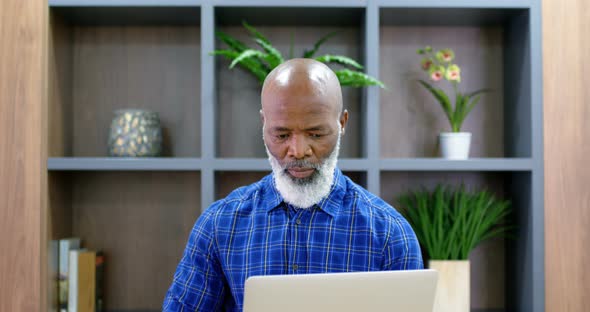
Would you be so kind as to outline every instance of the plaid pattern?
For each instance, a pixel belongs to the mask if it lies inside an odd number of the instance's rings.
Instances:
[[[274,180],[271,174],[254,184],[236,190],[227,197],[212,204],[196,222],[163,304],[163,311],[241,311],[243,303],[244,283],[249,276],[262,275],[422,269],[423,265],[419,244],[413,231],[405,219],[388,204],[356,184],[336,169],[334,184],[329,195],[317,205],[309,209],[298,209],[283,202],[282,198],[274,186]]]

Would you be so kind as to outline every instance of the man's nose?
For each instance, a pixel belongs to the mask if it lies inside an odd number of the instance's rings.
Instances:
[[[308,143],[305,137],[301,135],[292,135],[289,146],[289,157],[297,159],[303,159],[312,155],[311,147]]]

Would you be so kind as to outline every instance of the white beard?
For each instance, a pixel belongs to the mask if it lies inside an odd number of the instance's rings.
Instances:
[[[302,179],[295,178],[289,175],[286,170],[287,168],[280,165],[279,161],[271,154],[265,144],[266,149],[272,169],[276,188],[286,202],[299,208],[309,208],[318,203],[329,194],[334,180],[334,172],[337,164],[337,160],[339,152],[341,135],[341,128],[338,126],[338,137],[336,145],[330,155],[319,165],[312,164],[303,160],[305,167],[314,167],[316,170],[310,177]]]

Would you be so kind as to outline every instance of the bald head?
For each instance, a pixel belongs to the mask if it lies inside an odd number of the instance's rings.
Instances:
[[[310,163],[319,166],[336,151],[348,119],[348,112],[342,108],[342,96],[339,82],[333,71],[322,63],[309,59],[294,59],[286,62],[277,67],[267,76],[263,86],[261,98],[262,105],[261,116],[263,124],[263,138],[269,154],[282,166],[296,165],[300,168],[291,173],[293,178],[309,178],[316,170],[307,167]],[[301,163],[293,162],[301,160],[308,161],[306,169]]]
[[[266,78],[264,82],[261,94],[262,110],[271,103],[273,99],[289,96],[304,97],[320,97],[326,100],[317,103],[317,105],[330,105],[339,115],[343,109],[341,87],[338,79],[334,72],[326,65],[313,59],[292,59],[283,63],[274,69]]]

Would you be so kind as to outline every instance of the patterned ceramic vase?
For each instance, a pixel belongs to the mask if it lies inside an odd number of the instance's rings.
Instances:
[[[111,123],[110,132],[108,143],[109,155],[116,157],[153,157],[160,156],[162,148],[162,135],[158,113],[146,110],[136,109],[122,109],[114,112],[115,116]]]

